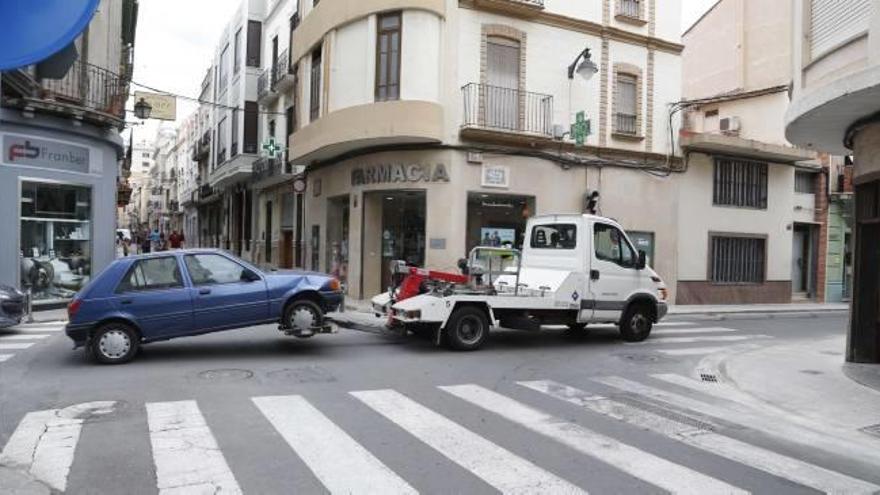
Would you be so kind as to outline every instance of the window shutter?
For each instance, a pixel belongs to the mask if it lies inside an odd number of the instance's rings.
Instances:
[[[260,68],[261,63],[261,46],[262,42],[261,38],[262,32],[262,24],[258,21],[248,21],[247,42],[246,50],[247,50],[246,62],[247,66]]]
[[[838,44],[868,29],[872,10],[872,0],[811,0],[810,35],[809,41],[811,57],[814,59],[832,49]]]

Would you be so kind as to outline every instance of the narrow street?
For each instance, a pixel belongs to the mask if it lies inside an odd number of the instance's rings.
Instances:
[[[801,369],[772,369],[772,358],[750,365],[749,355],[764,352],[784,356],[784,350],[829,341],[827,353],[838,370],[847,320],[840,314],[732,318],[678,317],[660,324],[646,343],[624,344],[613,327],[596,326],[580,336],[553,329],[538,334],[497,330],[484,350],[472,353],[452,353],[422,340],[348,331],[296,341],[266,326],[145,346],[136,362],[120,366],[99,366],[86,361],[81,350],[72,351],[59,323],[35,323],[0,332],[0,349],[13,356],[0,365],[0,464],[27,472],[43,486],[72,493],[151,493],[177,490],[230,493],[347,492],[351,491],[460,493],[589,491],[605,493],[730,493],[746,491],[760,493],[871,493],[880,489],[880,439],[846,422],[860,420],[858,403],[850,402],[852,411],[823,419],[821,403],[791,411],[772,397],[785,395],[772,378],[790,371],[810,380],[828,373],[813,359]],[[873,406],[880,394],[864,388],[864,406]],[[755,388],[754,374],[767,376],[767,389]]]

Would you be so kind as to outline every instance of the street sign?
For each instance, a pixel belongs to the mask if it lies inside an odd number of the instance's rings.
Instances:
[[[92,18],[99,4],[99,0],[3,0],[0,4],[0,17],[2,24],[0,31],[0,70],[16,69],[37,63],[46,59],[70,45],[84,30]]]
[[[170,95],[147,92],[139,91],[135,91],[134,96],[134,101],[136,102],[142,99],[152,107],[148,118],[153,119],[171,121],[175,121],[177,117],[176,114],[176,97]]]
[[[270,158],[275,158],[283,152],[283,147],[279,144],[277,144],[274,138],[270,138],[269,140],[262,145],[262,149],[265,150]]]
[[[584,111],[580,111],[576,115],[575,123],[571,127],[571,134],[575,140],[576,145],[581,146],[585,144],[586,137],[591,134],[591,129],[590,120],[586,119]]]

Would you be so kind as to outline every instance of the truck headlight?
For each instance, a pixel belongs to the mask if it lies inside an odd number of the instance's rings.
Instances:
[[[411,311],[407,311],[403,312],[405,318],[408,319],[420,319],[421,317],[421,311],[419,310],[413,310]]]

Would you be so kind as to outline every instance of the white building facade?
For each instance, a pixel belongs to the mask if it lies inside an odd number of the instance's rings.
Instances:
[[[560,0],[387,0],[301,2],[290,49],[296,80],[293,88],[294,130],[288,142],[290,162],[307,166],[307,190],[295,198],[304,202],[304,225],[294,224],[304,235],[303,249],[295,256],[305,268],[329,271],[343,280],[351,297],[368,298],[388,285],[387,262],[402,258],[413,264],[452,271],[472,247],[495,239],[517,245],[523,240],[526,219],[533,214],[584,212],[586,194],[601,191],[600,212],[623,223],[673,289],[677,278],[678,177],[682,162],[677,152],[677,117],[670,118],[666,108],[681,99],[680,1],[622,0],[587,2]],[[591,79],[569,78],[568,68],[587,47],[599,72]],[[568,132],[578,113],[583,111],[592,129],[581,147]]]

